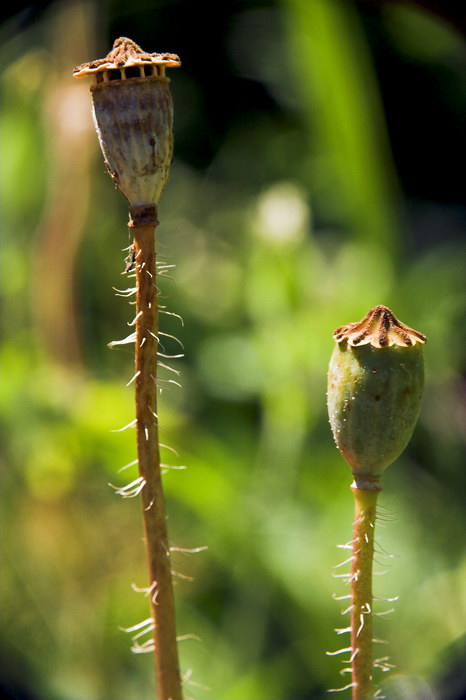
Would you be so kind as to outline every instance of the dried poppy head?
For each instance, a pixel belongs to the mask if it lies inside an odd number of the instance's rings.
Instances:
[[[73,73],[74,77],[92,76],[93,81],[91,88],[95,124],[107,168],[112,178],[129,202],[133,225],[156,223],[156,206],[168,178],[173,152],[173,108],[168,79],[165,74],[165,69],[181,66],[179,58],[173,54],[146,53],[136,44],[128,38],[120,38],[115,41],[112,51],[106,57],[76,67]]]

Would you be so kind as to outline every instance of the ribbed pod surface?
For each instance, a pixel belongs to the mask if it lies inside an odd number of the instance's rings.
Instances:
[[[424,381],[423,345],[426,339],[423,335],[401,324],[387,307],[374,307],[360,322],[336,329],[334,336],[337,342],[331,358],[328,376],[328,412],[333,435],[338,448],[352,469],[353,473],[368,478],[378,478],[384,469],[399,456],[406,446],[412,434],[418,416]]]
[[[167,181],[173,153],[173,138],[172,134],[173,110],[168,78],[136,78],[130,80],[101,83],[94,86],[92,91],[94,116],[99,139],[107,167],[114,181],[132,205],[147,203],[157,203]]]

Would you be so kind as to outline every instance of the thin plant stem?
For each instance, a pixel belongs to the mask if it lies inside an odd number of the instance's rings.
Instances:
[[[146,545],[150,580],[151,608],[154,625],[153,635],[158,696],[159,700],[182,700],[182,693],[176,636],[174,600],[165,507],[161,476],[157,408],[158,306],[156,280],[155,225],[133,226],[137,294],[136,299],[136,342],[135,365],[136,375],[135,386],[137,445],[139,473],[144,485],[141,493]]]
[[[351,628],[352,700],[372,700],[374,694],[373,677],[373,640],[372,607],[373,603],[372,584],[372,572],[374,548],[374,535],[377,497],[381,489],[377,488],[363,489],[353,485],[355,509],[353,532],[351,583],[352,606],[351,611]]]

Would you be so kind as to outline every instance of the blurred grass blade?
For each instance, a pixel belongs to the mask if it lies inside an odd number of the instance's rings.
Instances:
[[[350,229],[357,238],[394,250],[399,236],[399,225],[395,210],[398,188],[385,128],[384,116],[373,69],[358,18],[350,3],[337,0],[284,0],[288,24],[292,63],[298,79],[297,84],[312,140],[313,154],[318,157],[316,164],[317,183],[315,189],[324,196],[316,205],[324,207],[326,218],[336,219]]]

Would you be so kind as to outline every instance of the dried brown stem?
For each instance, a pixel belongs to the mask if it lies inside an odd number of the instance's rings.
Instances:
[[[158,311],[156,277],[155,225],[133,226],[137,291],[136,302],[136,347],[135,360],[136,378],[135,382],[137,445],[139,472],[145,484],[141,492],[145,534],[150,581],[152,614],[154,625],[155,664],[159,700],[182,700],[182,694],[176,637],[174,600],[165,508],[161,478],[157,410],[157,396],[156,387],[158,340]]]

